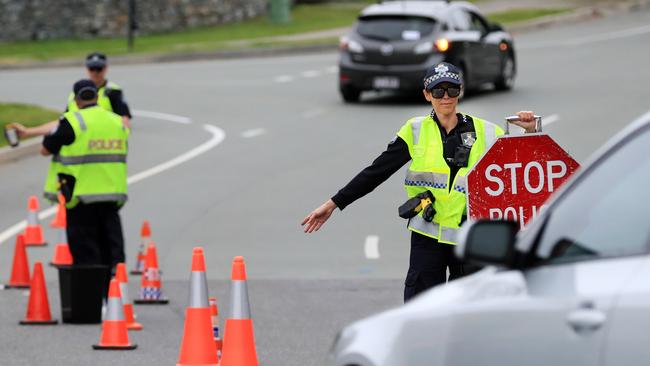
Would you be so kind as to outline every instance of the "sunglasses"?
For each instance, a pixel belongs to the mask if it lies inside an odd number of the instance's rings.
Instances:
[[[442,88],[444,87],[440,87],[438,88],[434,88],[430,90],[430,92],[435,99],[440,99],[444,97],[445,91],[450,98],[458,97],[460,95],[460,91],[461,91],[460,87],[450,87]]]
[[[100,72],[104,70],[104,67],[90,67],[87,69],[93,72]]]

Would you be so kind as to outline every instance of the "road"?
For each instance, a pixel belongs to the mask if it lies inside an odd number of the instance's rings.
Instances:
[[[400,304],[403,278],[408,264],[408,235],[395,209],[404,199],[400,172],[367,197],[333,216],[320,233],[305,235],[298,224],[306,214],[329,197],[379,154],[406,119],[430,112],[425,102],[417,98],[370,93],[359,105],[343,105],[336,91],[336,53],[313,55],[110,67],[109,77],[123,86],[131,107],[138,111],[130,144],[129,173],[136,180],[130,187],[130,200],[122,211],[130,268],[136,254],[140,222],[150,219],[163,273],[164,289],[173,302],[167,307],[136,307],[145,331],[130,335],[141,346],[135,351],[120,353],[93,352],[89,346],[99,338],[99,326],[61,326],[50,328],[20,328],[16,323],[23,314],[27,298],[22,291],[0,291],[0,352],[14,365],[151,365],[173,363],[178,357],[192,246],[204,246],[211,292],[217,295],[222,315],[227,314],[228,278],[233,255],[246,257],[259,357],[264,365],[321,365],[336,331],[347,322]],[[503,117],[521,109],[530,109],[552,121],[544,129],[581,163],[619,129],[650,108],[650,69],[646,66],[650,40],[650,12],[644,11],[543,30],[516,37],[520,70],[515,91],[502,93],[484,92],[469,97],[459,105],[462,111],[499,123]],[[82,68],[0,71],[0,100],[34,103],[62,108],[72,83],[83,76]],[[36,156],[0,165],[0,234],[25,218],[26,197],[40,193],[47,161]],[[14,242],[0,243],[0,266],[3,279],[9,275]],[[46,268],[52,311],[58,315],[59,309],[55,271]],[[51,247],[29,249],[30,260],[49,261]],[[137,278],[131,278],[131,295],[137,293]]]

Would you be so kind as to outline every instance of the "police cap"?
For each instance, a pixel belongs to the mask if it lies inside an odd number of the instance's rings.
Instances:
[[[446,82],[457,85],[462,85],[463,82],[461,72],[459,68],[450,63],[442,62],[435,65],[428,69],[423,82],[425,90],[431,90],[437,85],[441,83]]]
[[[97,88],[93,81],[87,79],[83,79],[76,82],[73,86],[73,91],[75,98],[81,100],[85,101],[89,101],[97,98]]]

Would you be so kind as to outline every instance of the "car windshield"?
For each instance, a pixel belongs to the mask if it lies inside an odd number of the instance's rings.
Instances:
[[[429,35],[433,32],[436,23],[433,19],[414,16],[372,16],[370,17],[361,17],[358,22],[357,27],[357,33],[365,38],[383,41],[395,41],[400,40],[415,41]]]
[[[604,157],[600,163],[584,175],[576,184],[553,208],[543,229],[536,255],[539,260],[546,263],[571,262],[594,258],[625,256],[645,253],[650,239],[650,228],[648,224],[647,207],[650,197],[650,161],[647,157],[650,150],[650,126],[645,128],[630,136],[617,148]]]

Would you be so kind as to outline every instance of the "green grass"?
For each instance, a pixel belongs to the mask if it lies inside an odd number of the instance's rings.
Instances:
[[[17,122],[27,126],[32,126],[39,125],[43,123],[51,121],[59,117],[61,113],[53,110],[40,107],[35,105],[11,103],[0,103],[0,125],[3,129],[5,125],[12,122]],[[7,142],[3,135],[0,139],[0,146],[6,146]]]
[[[136,37],[134,53],[181,53],[191,51],[211,51],[246,47],[233,41],[295,34],[351,26],[362,8],[373,1],[364,0],[345,3],[322,4],[316,5],[299,5],[294,7],[291,14],[292,22],[288,24],[273,24],[267,17],[262,17],[240,23],[178,32]],[[127,54],[126,38],[118,39],[100,39],[84,40],[78,39],[29,42],[0,43],[0,64],[18,63],[27,60],[78,59],[95,50],[100,50],[112,56]]]
[[[493,13],[488,15],[489,19],[494,22],[504,24],[509,24],[521,22],[545,16],[564,13],[573,9],[571,8],[518,8],[501,12]]]

